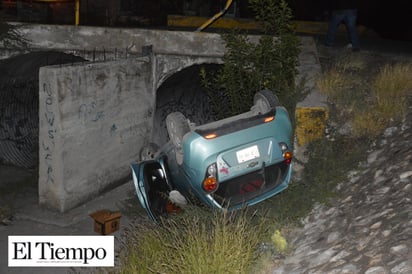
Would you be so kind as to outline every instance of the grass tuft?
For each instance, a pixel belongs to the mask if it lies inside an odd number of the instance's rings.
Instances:
[[[377,105],[380,111],[390,117],[401,118],[397,115],[404,116],[407,106],[407,96],[412,94],[412,64],[399,64],[397,65],[386,65],[379,74],[374,82],[374,89],[375,89]]]
[[[351,82],[349,78],[340,70],[335,68],[332,68],[320,78],[319,78],[317,82],[317,86],[322,94],[334,98],[334,99],[338,98],[339,94],[340,93],[350,88]]]
[[[317,86],[322,94],[326,95],[329,101],[336,109],[339,114],[341,119],[349,119],[352,126],[352,132],[355,138],[366,138],[370,139],[380,135],[383,131],[393,123],[401,121],[407,111],[408,105],[408,98],[412,93],[412,64],[384,64],[379,57],[375,65],[371,54],[352,54],[336,60],[317,82]]]
[[[369,107],[363,109],[358,109],[354,111],[352,121],[353,135],[357,137],[363,137],[374,138],[380,135],[385,129],[390,120],[388,116],[382,115],[380,111],[377,111],[377,106]]]
[[[408,96],[412,95],[412,64],[396,64],[394,65],[385,65],[376,77],[371,85],[373,95],[375,100],[372,104],[363,109],[357,109],[353,114],[353,129],[355,136],[372,138],[378,136],[388,127],[393,123],[401,122],[408,108]]]
[[[163,220],[163,225],[138,224],[131,228],[127,236],[125,247],[128,256],[121,256],[122,273],[227,273],[248,273],[256,258],[261,233],[263,229],[262,223],[252,222],[250,215],[243,211],[231,213],[223,212],[212,212],[203,208],[189,206],[182,215],[172,218]]]

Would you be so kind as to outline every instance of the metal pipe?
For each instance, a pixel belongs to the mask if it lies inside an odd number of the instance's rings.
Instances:
[[[211,18],[199,27],[196,31],[197,32],[199,32],[203,30],[213,23],[215,21],[225,14],[230,7],[233,1],[234,0],[228,0],[226,3],[225,7],[218,13],[216,14]]]

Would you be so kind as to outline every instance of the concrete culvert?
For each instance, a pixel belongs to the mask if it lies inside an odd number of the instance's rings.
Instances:
[[[39,133],[39,68],[45,66],[72,63],[84,61],[84,59],[74,55],[57,52],[48,51],[46,52],[34,52],[20,55],[5,59],[0,61],[0,164],[5,164],[28,168],[32,168],[38,165]]]
[[[200,72],[203,68],[209,76],[214,73],[222,66],[217,64],[203,64],[201,65],[196,65],[186,68],[167,79],[157,91],[156,108],[153,131],[154,133],[152,140],[160,146],[166,143],[169,138],[167,133],[165,120],[168,114],[176,111],[180,112],[193,123],[198,125],[213,121],[215,120],[215,115],[209,99],[210,95],[206,89],[202,86]]]

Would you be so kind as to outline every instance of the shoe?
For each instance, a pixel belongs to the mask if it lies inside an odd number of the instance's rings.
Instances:
[[[352,52],[359,52],[360,50],[360,48],[354,48],[353,47]]]

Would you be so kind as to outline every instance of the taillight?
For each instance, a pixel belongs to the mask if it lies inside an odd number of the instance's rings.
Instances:
[[[205,175],[205,179],[203,181],[202,185],[203,189],[207,192],[212,192],[216,190],[218,188],[217,171],[216,163],[214,163],[209,166],[208,167]]]
[[[286,164],[290,164],[292,160],[292,152],[288,151],[287,151],[283,153],[283,158],[284,156],[285,162]]]
[[[266,123],[273,121],[275,118],[275,116],[268,116],[270,117],[266,117],[264,120],[265,124]]]
[[[203,189],[207,192],[211,192],[216,190],[217,188],[217,179],[214,177],[207,177],[203,182]]]
[[[292,160],[293,156],[292,152],[289,149],[287,145],[288,144],[281,142],[283,143],[279,143],[280,147],[282,151],[284,160],[286,164],[290,164]]]
[[[213,139],[217,137],[217,134],[213,133],[207,135],[205,135],[204,138],[207,139]]]

